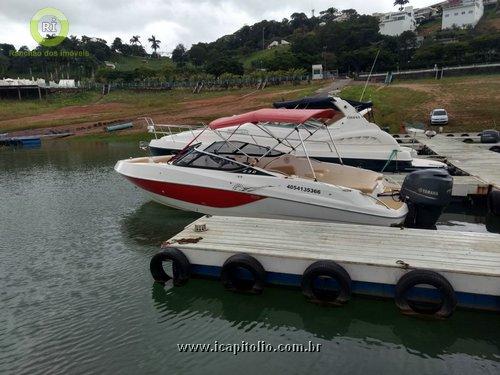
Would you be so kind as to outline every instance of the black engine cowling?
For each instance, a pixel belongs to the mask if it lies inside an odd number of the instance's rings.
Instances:
[[[445,170],[435,169],[428,169],[414,172],[406,176],[402,186],[400,194],[404,202],[408,205],[409,211],[404,226],[418,228],[435,228],[436,223],[444,209],[451,202],[452,194],[453,180],[449,173]]]

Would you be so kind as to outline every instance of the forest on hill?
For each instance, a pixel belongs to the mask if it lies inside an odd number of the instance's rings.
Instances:
[[[323,63],[327,70],[337,70],[346,75],[369,70],[378,52],[376,71],[383,71],[412,68],[428,68],[436,65],[457,65],[500,61],[500,32],[497,22],[488,22],[498,18],[498,6],[486,7],[484,16],[477,28],[463,29],[436,30],[426,34],[424,39],[418,37],[419,30],[425,29],[426,23],[421,24],[416,33],[408,31],[397,37],[386,36],[379,34],[379,22],[376,17],[359,14],[353,9],[339,11],[332,7],[311,18],[304,13],[295,13],[281,21],[264,20],[249,26],[245,25],[233,34],[224,36],[211,43],[195,43],[188,50],[181,43],[174,48],[170,57],[162,57],[156,52],[162,42],[152,36],[143,40],[136,34],[128,42],[116,37],[111,43],[99,38],[70,36],[56,47],[37,46],[33,51],[24,46],[18,50],[10,43],[0,43],[0,76],[23,77],[43,77],[47,79],[74,78],[78,80],[94,80],[102,82],[130,82],[139,80],[154,79],[161,81],[184,80],[196,77],[218,77],[222,75],[265,74],[262,72],[308,72],[312,64]],[[269,42],[285,40],[289,43],[267,50]],[[154,53],[148,54],[142,44],[150,43]],[[64,51],[80,51],[82,54],[64,55]]]

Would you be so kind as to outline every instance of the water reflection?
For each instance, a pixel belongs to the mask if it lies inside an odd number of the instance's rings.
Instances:
[[[164,317],[188,312],[225,320],[244,329],[250,325],[259,324],[269,331],[301,331],[326,340],[337,338],[363,339],[369,345],[391,344],[402,345],[420,356],[437,357],[443,354],[463,353],[487,359],[498,360],[498,353],[500,342],[499,332],[491,327],[498,326],[498,315],[465,311],[457,311],[451,319],[444,321],[424,320],[407,317],[399,313],[392,301],[371,300],[364,298],[355,298],[346,305],[339,308],[327,308],[308,303],[302,296],[300,291],[280,288],[267,288],[262,296],[248,296],[226,292],[217,281],[193,279],[184,287],[165,287],[157,282],[152,285],[152,297],[156,308]]]
[[[201,216],[195,213],[173,209],[152,201],[143,204],[130,214],[124,217],[122,221],[122,229],[124,236],[129,238],[139,244],[144,245],[158,245],[175,235],[187,225]]]
[[[439,229],[458,231],[500,233],[500,217],[487,213],[487,209],[485,204],[474,204],[458,203],[454,202],[447,207],[445,211],[438,220],[437,227]]]

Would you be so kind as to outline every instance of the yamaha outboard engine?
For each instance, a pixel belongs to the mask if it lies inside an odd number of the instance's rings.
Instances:
[[[432,169],[428,169],[414,172],[406,176],[402,186],[400,194],[403,201],[408,205],[409,211],[405,223],[406,227],[429,229],[434,229],[436,223],[444,209],[450,203],[452,196],[453,179],[446,170]]]

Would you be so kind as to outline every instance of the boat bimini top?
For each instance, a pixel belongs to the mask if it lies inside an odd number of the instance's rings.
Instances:
[[[317,180],[316,171],[306,148],[305,141],[321,129],[326,129],[330,136],[331,145],[336,149],[335,143],[328,127],[322,120],[332,119],[337,113],[332,109],[271,109],[267,108],[228,117],[219,118],[209,123],[184,149],[171,159],[171,163],[174,163],[185,155],[187,150],[193,150],[191,146],[204,131],[213,131],[223,141],[213,143],[202,152],[206,154],[212,154],[218,157],[222,154],[240,155],[247,158],[245,164],[260,165],[268,159],[272,157],[271,163],[279,155],[289,154],[301,146],[307,161],[312,179]],[[265,147],[253,144],[229,140],[237,132],[240,126],[251,123],[277,142],[273,147]],[[289,133],[282,138],[275,136],[266,125],[274,123],[284,123],[292,125]],[[229,127],[235,127],[227,138],[217,130]],[[290,150],[286,153],[277,151],[276,147],[282,145]],[[299,142],[294,144],[290,137],[295,132],[298,136]],[[298,129],[306,129],[306,138],[302,137]],[[226,145],[230,146],[231,152],[221,152]],[[260,148],[256,154],[250,150]],[[274,171],[280,171],[277,167]]]

